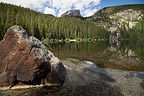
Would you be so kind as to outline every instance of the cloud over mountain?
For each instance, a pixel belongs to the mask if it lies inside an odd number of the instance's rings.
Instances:
[[[41,11],[46,14],[52,14],[56,16],[60,16],[65,12],[68,10],[73,9],[78,9],[80,10],[82,15],[84,16],[88,16],[94,14],[97,9],[97,5],[101,3],[99,2],[102,0],[0,0],[1,1],[7,3],[18,5],[20,5],[24,7],[27,7],[32,9],[36,9],[37,11]]]

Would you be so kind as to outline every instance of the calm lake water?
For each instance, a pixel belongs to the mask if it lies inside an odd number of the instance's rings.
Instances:
[[[67,58],[72,58],[77,59],[81,61],[90,61],[102,68],[118,69],[128,71],[143,71],[144,69],[144,42],[139,42],[123,41],[119,42],[121,41],[102,41],[104,42],[99,42],[81,43],[74,43],[76,42],[67,43],[49,44],[51,45],[47,46],[49,50],[53,52],[55,55],[56,56],[62,60],[64,60]]]

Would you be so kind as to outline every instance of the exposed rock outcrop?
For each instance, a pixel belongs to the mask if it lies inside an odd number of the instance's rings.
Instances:
[[[98,10],[93,16],[92,14],[93,19],[95,16],[107,14],[111,14],[113,11],[113,9],[111,8],[105,7],[107,8],[104,8],[100,10]]]
[[[61,17],[81,17],[80,11],[78,10],[70,10],[61,15]]]
[[[143,18],[144,14],[142,10],[143,10],[142,4],[137,4],[139,5],[123,5],[119,6],[107,7],[97,11],[95,14],[88,18],[87,19],[87,20],[94,21],[99,24],[97,24],[97,26],[101,26],[105,28],[103,29],[110,31],[111,33],[111,34],[115,35],[119,32],[123,30],[128,31],[131,29],[133,29],[138,24],[140,24],[140,21],[144,19]]]
[[[135,19],[140,19],[142,14],[142,12],[140,11],[135,10],[131,9],[126,9],[128,10],[124,10],[123,12],[116,13],[116,16],[119,16],[123,18],[132,20]]]
[[[25,30],[22,27],[18,26],[12,26],[12,27],[8,29],[7,33],[5,34],[4,38],[0,43],[0,87],[12,87],[16,85],[26,85],[24,84],[31,85],[38,85],[42,83],[47,83],[60,84],[64,82],[66,74],[66,71],[63,65],[59,59],[53,55],[53,53],[48,50],[47,49],[39,40],[32,36],[29,36]]]

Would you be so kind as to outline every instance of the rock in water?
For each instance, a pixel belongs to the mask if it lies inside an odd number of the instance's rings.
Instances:
[[[68,11],[63,14],[62,13],[62,17],[81,17],[80,11],[78,10],[70,10]]]
[[[43,83],[47,83],[62,84],[65,79],[66,74],[66,70],[65,68],[59,59],[53,55],[53,53],[48,50],[47,49],[39,40],[32,36],[29,36],[25,30],[22,27],[18,26],[12,26],[12,27],[8,29],[7,33],[5,34],[4,38],[0,43],[0,87],[11,87],[17,85],[15,84],[30,85],[38,85],[42,83],[43,80],[45,82]]]

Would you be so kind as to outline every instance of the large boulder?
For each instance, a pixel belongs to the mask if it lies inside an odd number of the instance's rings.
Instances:
[[[8,29],[6,34],[5,34],[4,38],[0,43],[0,87],[12,87],[16,85],[38,85],[42,83],[44,84],[49,83],[57,84],[61,84],[64,82],[66,74],[66,70],[63,65],[61,61],[56,57],[53,54],[53,53],[48,50],[47,49],[39,40],[32,36],[29,36],[25,30],[22,27],[18,26],[12,26],[12,27]]]
[[[80,11],[78,10],[70,10],[61,15],[61,17],[81,17]]]

